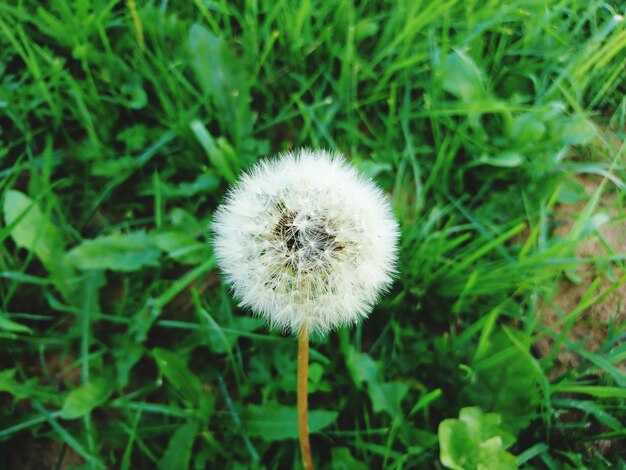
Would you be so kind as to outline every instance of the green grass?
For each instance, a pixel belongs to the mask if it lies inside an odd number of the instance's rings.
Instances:
[[[604,240],[605,250],[585,259],[576,256],[576,248],[610,218],[624,224],[626,146],[611,144],[611,136],[626,138],[626,21],[620,21],[620,2],[522,1],[276,2],[20,0],[0,4],[0,468],[16,468],[37,444],[51,450],[37,468],[52,468],[71,458],[84,468],[289,468],[300,465],[295,420],[296,341],[273,331],[236,305],[220,282],[209,244],[211,214],[230,183],[261,157],[299,146],[338,149],[389,193],[402,228],[400,275],[392,291],[363,324],[312,343],[310,393],[312,448],[318,468],[441,468],[440,451],[459,454],[470,469],[477,459],[515,459],[524,468],[624,468],[626,329],[618,320],[607,326],[605,342],[592,351],[564,334],[587,310],[625,285],[625,253]],[[598,280],[557,325],[546,325],[540,314],[560,281],[569,282],[583,266],[592,267]],[[585,201],[568,236],[555,236],[560,204]],[[562,346],[582,357],[581,365],[555,375],[555,360]],[[604,180],[592,197],[586,198],[573,177],[596,174]],[[543,337],[554,338],[551,354],[542,357],[534,345]],[[480,438],[463,434],[468,422],[482,429]],[[453,440],[437,433],[441,422],[455,430]],[[493,436],[491,447],[480,458],[477,446]],[[612,210],[601,205],[610,195]]]

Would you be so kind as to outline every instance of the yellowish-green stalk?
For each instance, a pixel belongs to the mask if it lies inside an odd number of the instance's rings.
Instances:
[[[308,369],[309,347],[309,335],[306,328],[302,328],[299,334],[298,345],[297,389],[298,430],[303,464],[305,470],[314,470],[309,437],[308,414]]]

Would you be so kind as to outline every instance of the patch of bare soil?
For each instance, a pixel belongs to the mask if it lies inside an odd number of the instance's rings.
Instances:
[[[63,443],[55,440],[51,437],[29,435],[27,430],[0,448],[0,467],[12,470],[63,470],[81,467],[85,462],[81,455]],[[76,364],[76,357],[70,354],[64,354],[60,351],[50,351],[45,354],[45,373],[38,361],[20,364],[27,371],[28,377],[47,377],[58,390],[65,390],[71,383],[74,387],[80,385],[81,369]],[[23,401],[18,406],[30,407],[27,401]]]
[[[622,331],[626,313],[626,282],[618,282],[626,273],[623,262],[615,263],[601,261],[597,263],[583,263],[576,271],[577,282],[563,280],[558,283],[554,295],[540,307],[540,322],[559,335],[565,334],[566,339],[592,353],[606,344],[610,329]],[[623,199],[618,198],[618,190],[611,181],[607,183],[596,208],[596,213],[605,213],[608,217],[608,222],[602,225],[576,248],[575,255],[580,258],[598,258],[608,255],[626,255],[626,212],[623,206]],[[599,188],[602,178],[591,176],[580,176],[575,179],[583,187],[588,199],[574,204],[559,204],[555,209],[556,228],[555,235],[566,238],[572,233],[577,219],[591,197]],[[548,378],[553,379],[580,366],[584,358],[561,343]],[[624,442],[603,439],[588,442],[586,448],[590,455],[607,455],[611,453],[624,454]],[[600,295],[608,290],[612,291],[599,301],[592,304],[572,321],[563,322],[563,318],[578,308],[583,297]],[[551,336],[545,336],[535,343],[536,353],[545,358],[551,354],[556,341]],[[606,130],[600,130],[613,156],[623,144],[616,134]],[[579,421],[574,416],[577,412],[573,410],[560,418],[565,421]],[[612,365],[626,372],[626,360]],[[606,148],[591,149],[592,153],[606,152]],[[617,347],[623,340],[612,346]],[[593,282],[595,287],[590,291]]]
[[[560,334],[568,326],[567,322],[563,323],[562,318],[577,308],[583,296],[589,295],[588,291],[592,282],[600,282],[591,295],[598,295],[610,288],[625,273],[616,263],[612,263],[609,268],[591,263],[584,263],[575,271],[580,281],[575,283],[564,279],[558,283],[556,292],[551,299],[553,307],[547,304],[542,305],[540,321],[543,325]],[[592,305],[578,316],[565,336],[569,341],[579,344],[589,351],[595,351],[606,342],[610,326],[619,327],[626,318],[626,283],[623,283],[602,300]],[[577,247],[575,255],[580,258],[600,257],[605,255],[626,253],[626,214],[621,213],[616,206],[616,192],[604,191],[596,211],[606,213],[610,218],[608,222],[598,228],[598,236],[591,235]],[[582,201],[575,204],[561,204],[556,207],[557,236],[568,237],[578,216],[584,208],[588,201]],[[561,345],[561,349],[555,359],[554,369],[550,375],[553,378],[579,366],[583,360],[578,354]],[[589,197],[598,189],[601,178],[585,176],[577,178]],[[555,343],[552,337],[543,337],[534,346],[541,357],[548,357]],[[614,365],[626,371],[626,361]],[[610,276],[605,273],[610,271]]]
[[[29,438],[19,444],[12,453],[8,455],[8,468],[15,470],[53,470],[57,469],[64,470],[79,467],[85,463],[84,459],[76,452],[62,443],[51,439],[41,439]]]

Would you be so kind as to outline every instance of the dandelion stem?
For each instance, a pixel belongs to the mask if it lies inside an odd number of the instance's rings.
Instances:
[[[309,335],[305,326],[300,330],[298,342],[298,356],[297,379],[297,399],[298,421],[299,436],[303,465],[305,470],[313,470],[314,468],[311,453],[311,448],[309,438],[308,413],[308,371],[309,349]]]

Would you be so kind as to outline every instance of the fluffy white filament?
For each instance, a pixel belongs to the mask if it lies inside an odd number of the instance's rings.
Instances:
[[[242,177],[228,193],[224,202],[216,211],[213,223],[215,256],[227,282],[242,305],[265,317],[270,324],[297,335],[301,329],[324,334],[340,325],[356,323],[367,316],[381,293],[391,286],[397,255],[398,226],[386,197],[374,183],[362,176],[339,155],[321,151],[302,150],[263,161]]]

